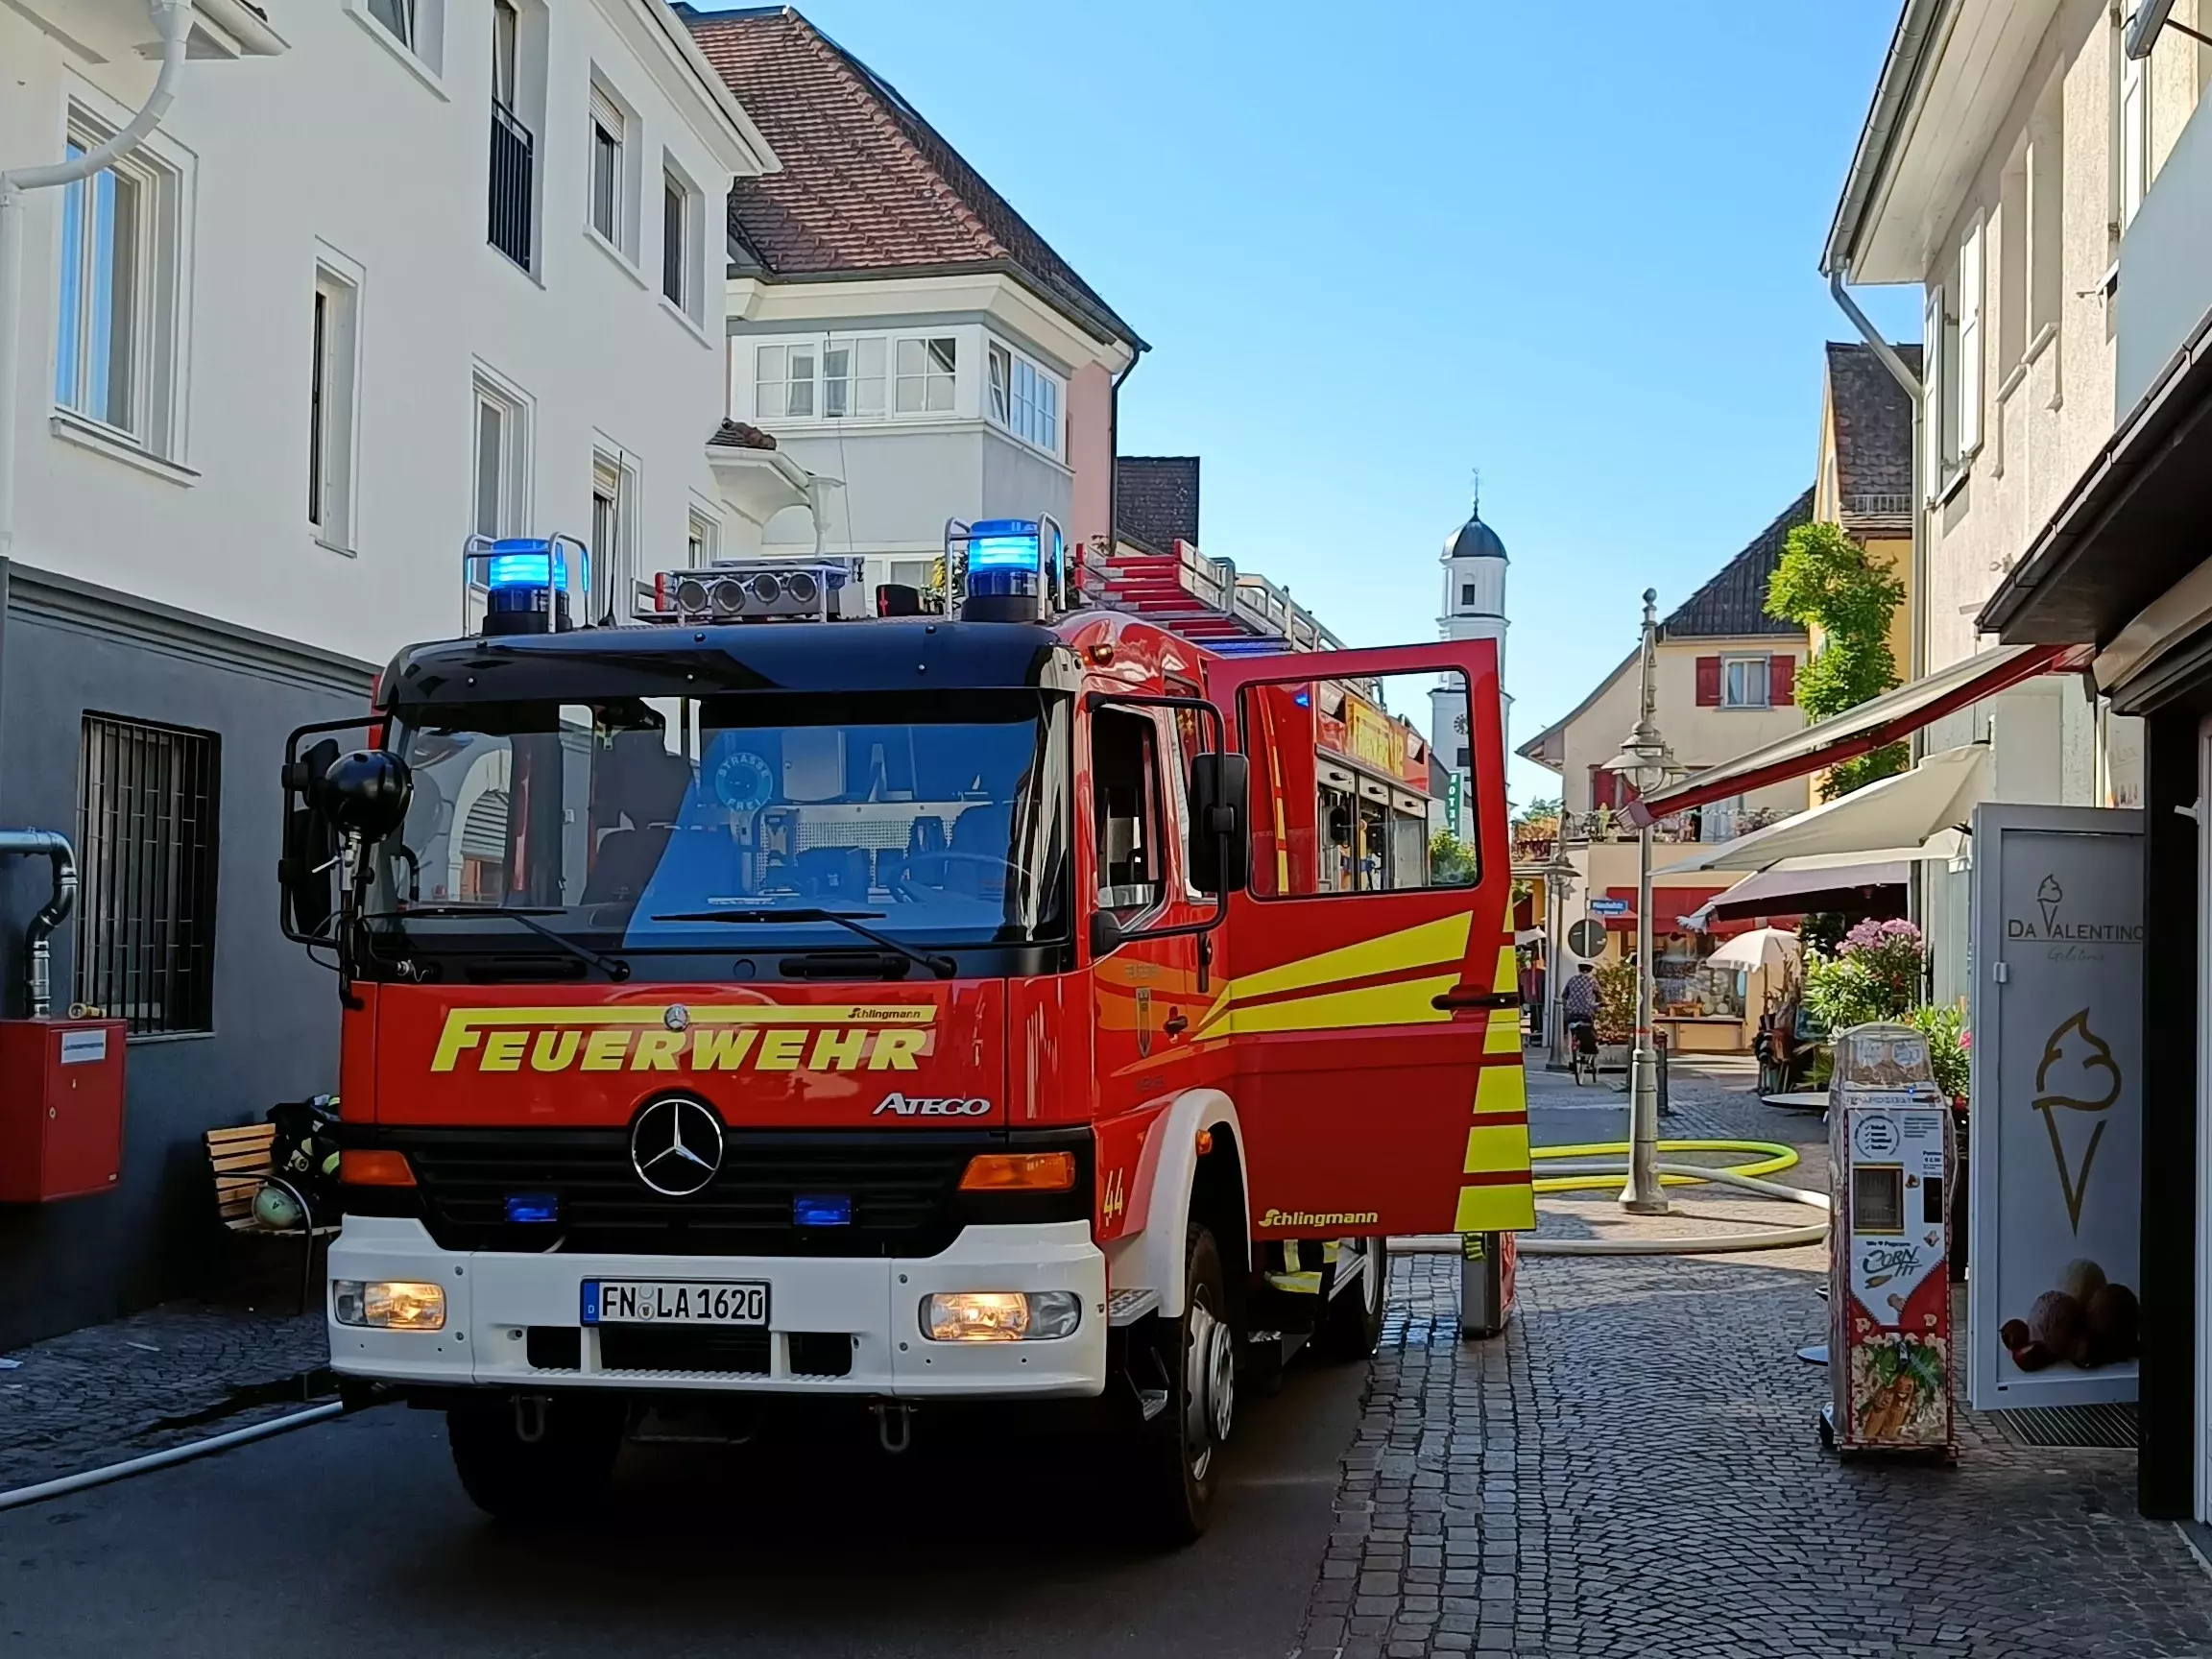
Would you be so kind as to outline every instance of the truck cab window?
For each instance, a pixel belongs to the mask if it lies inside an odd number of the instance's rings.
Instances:
[[[1117,911],[1139,911],[1156,904],[1162,896],[1162,835],[1157,727],[1147,715],[1109,709],[1096,713],[1092,724],[1093,751],[1094,824],[1098,854],[1098,905]]]

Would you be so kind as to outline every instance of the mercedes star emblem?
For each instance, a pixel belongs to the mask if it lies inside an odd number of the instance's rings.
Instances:
[[[653,1100],[634,1119],[631,1136],[631,1156],[634,1168],[644,1185],[660,1194],[686,1198],[708,1187],[718,1171],[724,1156],[724,1124],[705,1102],[683,1094]]]

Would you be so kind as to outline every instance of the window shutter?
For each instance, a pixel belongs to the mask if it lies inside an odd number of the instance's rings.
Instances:
[[[1962,456],[1976,449],[1981,440],[1983,361],[1982,315],[1983,311],[1984,223],[1978,215],[1969,227],[1960,246],[1959,260],[1959,309],[1958,362],[1955,369],[1959,392],[1958,452]]]
[[[1719,707],[1722,700],[1722,659],[1718,656],[1696,658],[1695,666],[1695,702],[1698,707]]]
[[[1794,659],[1791,655],[1778,655],[1771,656],[1769,662],[1769,703],[1775,707],[1793,704]]]
[[[1600,766],[1593,766],[1590,770],[1592,809],[1610,808],[1618,806],[1618,786],[1619,775]]]
[[[1932,499],[1942,488],[1946,449],[1944,442],[1944,413],[1947,403],[1944,389],[1944,299],[1940,286],[1929,292],[1924,315],[1921,475],[1917,483],[1922,499]]]
[[[604,89],[594,84],[590,88],[590,109],[593,120],[618,142],[624,137],[625,119],[622,111]]]

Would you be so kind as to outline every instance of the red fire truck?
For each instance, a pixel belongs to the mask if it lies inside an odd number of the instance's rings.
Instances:
[[[859,566],[830,559],[680,570],[640,585],[641,626],[570,626],[589,561],[572,541],[471,545],[481,634],[405,649],[381,677],[364,748],[333,725],[296,732],[286,753],[285,927],[340,971],[343,1230],[329,1253],[327,1317],[336,1371],[446,1412],[460,1479],[493,1515],[542,1517],[599,1489],[626,1435],[659,1412],[720,1422],[733,1437],[838,1409],[875,1413],[887,1449],[952,1416],[1118,1434],[1131,1496],[1166,1535],[1203,1527],[1240,1381],[1263,1386],[1297,1348],[1359,1358],[1380,1338],[1389,1234],[1511,1231],[1534,1224],[1512,955],[1496,659],[1486,642],[1290,653],[1207,645],[1126,611],[1067,607],[1049,521],[963,528],[943,609],[908,589],[880,589],[861,617]],[[1360,796],[1421,796],[1403,753],[1324,733],[1384,674],[1462,680],[1473,727],[1473,874],[1431,886],[1416,833],[1368,856]]]

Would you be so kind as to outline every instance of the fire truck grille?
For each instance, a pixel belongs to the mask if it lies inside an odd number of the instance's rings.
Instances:
[[[719,1171],[703,1190],[678,1199],[647,1188],[632,1166],[627,1130],[394,1130],[381,1133],[376,1143],[405,1152],[416,1173],[425,1226],[445,1248],[540,1251],[555,1245],[569,1252],[706,1255],[931,1255],[950,1244],[961,1224],[958,1182],[972,1155],[1000,1143],[990,1134],[920,1132],[797,1133],[730,1131]],[[850,1222],[831,1226],[799,1226],[796,1201],[802,1197],[848,1199]],[[510,1198],[554,1199],[555,1220],[521,1224],[509,1219]]]

